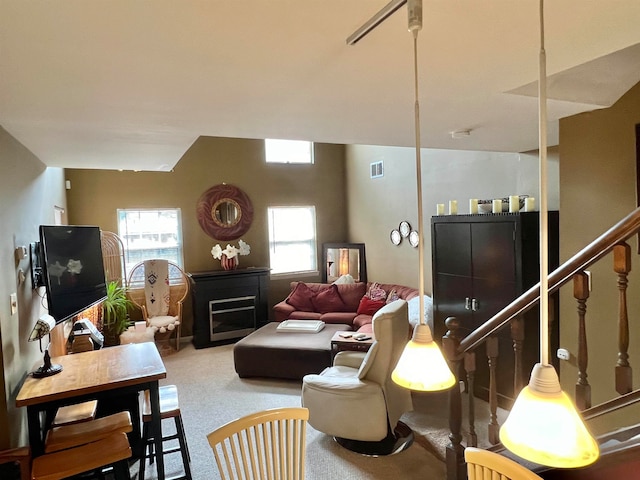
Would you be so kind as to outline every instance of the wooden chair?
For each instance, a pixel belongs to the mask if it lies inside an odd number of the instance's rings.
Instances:
[[[19,469],[21,480],[31,480],[31,453],[29,447],[21,447],[12,449],[0,451],[0,465],[11,463],[17,464]]]
[[[295,407],[266,410],[254,413],[228,423],[207,435],[208,441],[213,451],[218,469],[222,477],[231,479],[258,478],[297,480],[304,480],[306,443],[306,428],[309,412],[306,408]]]
[[[161,454],[166,455],[172,453],[180,452],[182,457],[183,466],[185,474],[181,478],[188,480],[192,479],[190,464],[190,457],[179,404],[177,388],[175,385],[167,385],[159,387],[160,409],[161,420],[174,418],[176,434],[163,436],[163,443],[173,440],[178,440],[178,446],[172,448],[164,449]],[[143,431],[142,438],[144,445],[144,452],[140,459],[139,480],[144,480],[145,474],[146,458],[150,458],[152,464],[156,453],[153,450],[155,432],[150,428],[152,416],[149,394],[148,390],[144,392],[143,415]]]
[[[61,480],[79,474],[93,471],[112,464],[115,480],[130,480],[128,464],[127,460],[131,455],[131,449],[126,434],[121,432],[116,432],[99,440],[71,448],[40,456],[32,460],[29,447],[17,448],[0,452],[0,464],[12,462],[18,464],[21,480]]]
[[[468,480],[482,480],[486,479],[497,480],[542,480],[542,478],[525,467],[506,457],[491,451],[470,447],[465,448],[465,460],[467,464]]]
[[[169,310],[166,316],[177,317],[177,323],[173,330],[169,330],[160,325],[155,325],[154,318],[149,316],[146,308],[145,283],[145,269],[144,262],[140,262],[134,266],[129,275],[127,282],[127,294],[130,299],[142,312],[143,318],[146,322],[148,327],[156,328],[156,343],[164,341],[175,331],[175,348],[179,351],[180,339],[180,327],[182,320],[182,305],[190,290],[190,285],[188,277],[182,269],[176,264],[170,261],[168,261],[168,268],[170,291]]]

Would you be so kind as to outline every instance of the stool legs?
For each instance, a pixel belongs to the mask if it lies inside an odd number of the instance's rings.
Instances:
[[[181,415],[175,417],[175,424],[183,463],[185,472],[185,476],[187,480],[191,480],[190,460],[190,456],[187,445]]]
[[[185,474],[183,478],[187,480],[192,480],[192,475],[190,467],[190,455],[187,444],[181,415],[176,415],[174,418],[176,433],[163,438],[163,443],[168,441],[177,439],[179,443],[179,447],[166,450],[162,453],[163,455],[180,451],[182,458],[183,466]],[[146,463],[146,459],[149,458],[151,464],[154,463],[157,452],[154,451],[154,435],[155,435],[149,422],[143,423],[143,439],[144,445],[142,457],[140,459],[139,476],[139,480],[144,480],[145,476]]]

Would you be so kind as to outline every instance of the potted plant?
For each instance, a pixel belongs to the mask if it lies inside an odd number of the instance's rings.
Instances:
[[[119,282],[112,281],[107,284],[107,296],[103,303],[103,327],[106,344],[113,345],[119,343],[119,336],[129,327],[129,308],[134,305],[127,297],[125,287],[121,286]]]

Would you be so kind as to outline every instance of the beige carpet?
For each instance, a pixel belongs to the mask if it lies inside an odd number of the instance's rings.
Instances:
[[[168,377],[161,383],[177,385],[185,429],[192,459],[191,466],[194,480],[219,479],[213,456],[206,439],[208,433],[223,424],[252,412],[269,408],[300,405],[300,382],[268,379],[240,379],[234,371],[231,345],[195,350],[191,344],[184,346],[180,351],[164,358]],[[404,452],[392,456],[375,458],[358,455],[344,449],[335,443],[333,439],[309,427],[307,438],[307,478],[312,480],[337,479],[434,479],[445,478],[444,447],[447,442],[448,428],[446,394],[421,394],[415,396],[415,411],[405,415],[403,419],[416,433],[416,442]],[[182,468],[179,453],[167,456],[167,477],[181,474]],[[147,468],[146,479],[155,478],[155,468]],[[172,432],[172,421],[165,421],[162,426]],[[133,466],[132,473],[137,472],[137,466]],[[366,411],[362,418],[366,420]]]

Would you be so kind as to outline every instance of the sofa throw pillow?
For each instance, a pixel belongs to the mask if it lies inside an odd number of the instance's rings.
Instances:
[[[378,283],[373,283],[370,287],[366,295],[368,297],[372,300],[380,300],[385,301],[387,296],[386,291],[382,288],[380,287]]]
[[[373,300],[367,296],[364,296],[361,300],[356,314],[364,314],[373,316],[375,313],[385,305],[385,300]]]
[[[386,302],[387,304],[399,299],[400,299],[400,297],[397,292],[395,288],[389,292],[389,293],[386,299]]]
[[[315,310],[313,303],[313,297],[317,294],[303,282],[299,282],[286,300],[286,302],[300,311],[310,312],[314,312]]]
[[[320,313],[341,312],[347,311],[346,306],[340,294],[336,285],[331,285],[330,287],[319,292],[317,294],[312,300],[316,312]]]
[[[340,284],[353,284],[356,282],[355,281],[352,275],[348,274],[344,274],[334,281],[333,284],[339,285]]]

